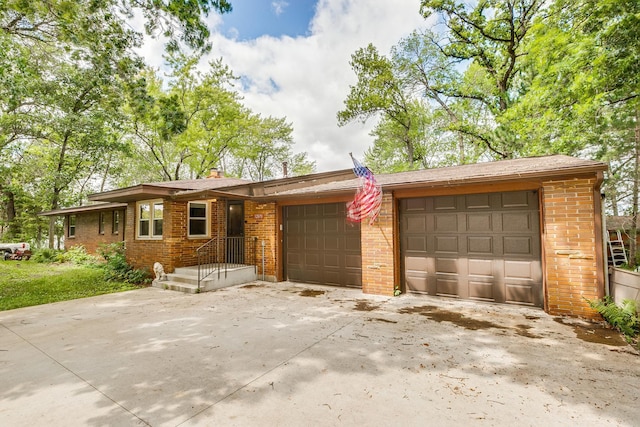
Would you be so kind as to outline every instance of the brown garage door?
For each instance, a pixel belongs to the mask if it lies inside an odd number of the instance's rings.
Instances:
[[[437,295],[506,303],[512,303],[543,306],[538,197],[536,191],[525,191],[403,199],[400,204],[401,234],[401,252],[403,276],[407,291]]]
[[[355,287],[361,287],[361,262],[360,225],[346,222],[346,207],[343,203],[296,206],[288,206],[284,208],[285,270],[285,275],[289,281]]]

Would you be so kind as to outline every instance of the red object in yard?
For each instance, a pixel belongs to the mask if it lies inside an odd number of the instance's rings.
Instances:
[[[17,249],[14,253],[5,252],[4,256],[4,260],[18,260],[16,261],[25,260],[25,261],[29,260],[32,254],[30,250],[21,250]]]

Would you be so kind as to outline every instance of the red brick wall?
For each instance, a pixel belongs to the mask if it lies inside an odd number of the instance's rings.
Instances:
[[[394,231],[396,220],[392,193],[384,193],[380,214],[375,223],[371,226],[368,219],[362,221],[361,226],[362,275],[363,293],[392,296],[394,294],[395,280],[394,256],[396,252]]]
[[[76,220],[75,237],[69,237],[68,232],[68,223],[69,215],[65,219],[65,236],[66,234],[65,246],[67,249],[75,246],[83,246],[89,254],[96,254],[100,244],[105,244],[123,241],[125,234],[125,214],[124,210],[120,210],[120,222],[119,231],[116,235],[112,231],[112,222],[114,211],[104,211],[104,234],[99,234],[99,224],[100,212],[96,211],[75,214]]]
[[[585,299],[602,298],[604,285],[600,280],[599,269],[603,268],[599,259],[597,246],[599,241],[598,235],[601,231],[595,226],[599,223],[595,207],[594,190],[596,179],[573,179],[544,182],[542,201],[544,258],[546,278],[546,310],[553,315],[567,315],[598,319],[598,314],[590,308]]]
[[[226,226],[225,201],[209,201],[209,235],[205,238],[189,238],[187,225],[188,215],[188,201],[180,201],[164,200],[163,233],[162,239],[138,239],[135,234],[136,226],[136,202],[130,203],[127,210],[127,237],[126,242],[128,263],[137,268],[145,268],[151,272],[154,262],[163,263],[164,270],[169,273],[173,272],[177,267],[181,267],[197,265],[196,249],[218,234],[218,228],[225,235]],[[220,217],[221,224],[217,224]]]
[[[275,203],[258,203],[250,201],[246,201],[244,210],[245,218],[245,235],[248,239],[257,237],[256,246],[256,262],[258,269],[258,275],[261,279],[263,273],[262,268],[262,241],[265,243],[264,249],[265,279],[274,281],[277,275],[276,270],[277,266],[276,259],[276,255],[279,249],[277,236],[278,236],[276,220],[276,207]]]

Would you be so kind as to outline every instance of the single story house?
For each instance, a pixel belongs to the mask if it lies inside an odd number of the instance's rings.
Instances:
[[[242,238],[241,261],[254,264],[268,280],[300,282],[362,288],[363,293],[393,295],[395,291],[540,307],[551,314],[598,318],[585,299],[601,298],[605,293],[606,255],[604,251],[600,189],[606,164],[562,155],[553,155],[405,172],[375,175],[383,191],[382,208],[375,222],[352,223],[346,220],[346,202],[353,200],[359,181],[350,169],[258,182],[226,178],[217,173],[206,179],[144,184],[91,195],[89,199],[103,204],[48,212],[44,215],[66,215],[67,246],[75,242],[91,248],[94,242],[114,235],[105,225],[119,211],[118,238],[125,241],[128,262],[137,267],[150,269],[157,260],[168,271],[197,264],[196,249],[214,238]]]

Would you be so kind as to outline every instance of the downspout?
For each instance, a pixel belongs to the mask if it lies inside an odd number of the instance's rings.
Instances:
[[[600,212],[601,216],[602,228],[603,257],[604,272],[605,296],[611,296],[610,287],[609,273],[608,260],[608,230],[606,220],[606,215],[605,210],[601,208]],[[601,207],[605,204],[606,195],[603,193],[601,193]]]
[[[604,294],[609,296],[608,264],[606,246],[607,241],[604,234],[606,231],[606,222],[605,211],[603,208],[603,197],[600,191],[604,178],[604,174],[602,171],[598,171],[596,175],[596,181],[593,188],[593,196],[595,213],[594,217],[596,229],[600,225],[600,233],[595,232],[596,244],[596,262],[602,263],[597,270],[604,286]]]

